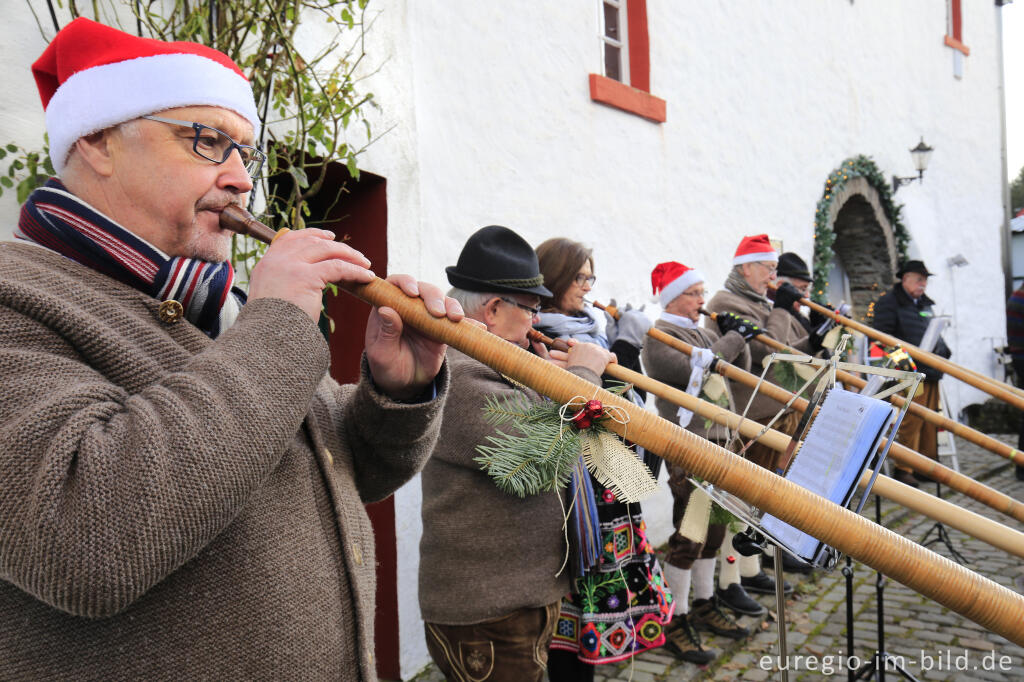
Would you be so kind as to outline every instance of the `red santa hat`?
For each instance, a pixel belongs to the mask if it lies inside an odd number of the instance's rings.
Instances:
[[[77,18],[60,31],[32,67],[45,111],[51,159],[58,174],[62,171],[71,148],[79,138],[141,116],[172,108],[188,106],[215,106],[233,110],[251,123],[255,131],[259,131],[259,120],[251,86],[237,65],[225,54],[200,44],[188,42],[167,42],[134,36],[85,18]]]
[[[734,266],[746,263],[762,261],[773,262],[777,262],[779,254],[772,246],[766,233],[761,235],[746,236],[742,239],[735,253],[733,261]]]
[[[704,275],[699,271],[674,261],[659,263],[653,270],[651,275],[652,287],[654,294],[659,296],[660,302],[663,307],[695,284],[706,281]]]

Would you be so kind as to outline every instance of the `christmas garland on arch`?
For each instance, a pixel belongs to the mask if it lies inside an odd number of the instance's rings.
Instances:
[[[894,203],[891,187],[873,160],[869,156],[860,155],[846,160],[827,177],[822,197],[817,204],[815,215],[812,299],[819,303],[827,303],[824,294],[831,262],[834,255],[832,248],[836,238],[832,226],[828,223],[830,210],[837,192],[841,191],[851,179],[862,177],[877,191],[882,208],[892,227],[899,260],[906,260],[910,236],[901,219],[903,205]]]

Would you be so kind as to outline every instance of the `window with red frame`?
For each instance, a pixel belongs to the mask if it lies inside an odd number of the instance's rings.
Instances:
[[[969,48],[963,43],[962,28],[961,0],[946,0],[947,12],[947,30],[943,43],[953,49],[953,76],[957,79],[963,78],[964,57],[970,54]]]
[[[589,74],[591,99],[655,122],[664,122],[666,118],[666,102],[650,93],[650,63],[646,0],[599,0],[600,22],[600,56],[603,72]]]

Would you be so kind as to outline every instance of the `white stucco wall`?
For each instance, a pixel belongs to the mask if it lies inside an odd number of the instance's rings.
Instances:
[[[43,51],[54,32],[44,5],[39,19],[44,21],[44,29],[48,27],[45,39],[32,15],[23,5],[14,10],[6,12],[3,25],[0,29],[0,64],[4,64],[0,77],[5,97],[0,98],[0,146],[13,142],[27,149],[41,149],[45,127],[43,121],[43,112],[35,82],[30,71],[31,64]],[[19,209],[14,190],[5,189],[0,200],[0,240],[10,239],[17,220]],[[10,157],[0,160],[0,169],[6,173]]]
[[[407,40],[389,44],[414,75],[408,89],[372,79],[387,111],[415,129],[410,138],[390,135],[372,148],[365,167],[389,178],[391,267],[443,282],[443,266],[454,263],[467,235],[486,224],[511,226],[535,245],[554,235],[581,240],[594,248],[598,279],[593,298],[640,302],[650,299],[649,271],[659,261],[673,259],[703,268],[713,289],[721,286],[740,236],[765,231],[810,261],[814,210],[827,175],[845,159],[862,153],[873,157],[884,174],[914,174],[908,149],[922,136],[936,149],[923,183],[902,187],[897,195],[914,242],[911,250],[937,273],[929,288],[940,312],[955,313],[958,325],[947,334],[959,362],[983,372],[994,372],[990,338],[1003,335],[1003,297],[998,238],[1001,222],[995,7],[964,4],[964,37],[971,50],[961,80],[953,77],[953,51],[943,45],[945,8],[932,1],[829,3],[807,0],[767,5],[650,1],[651,91],[668,102],[668,122],[659,125],[589,101],[587,74],[599,70],[597,2],[505,6],[450,0],[446,2],[385,3],[381,24],[402,24]],[[413,672],[425,658],[419,619],[413,616],[415,537],[400,537],[403,673]],[[665,500],[645,507],[656,540],[669,532]],[[398,492],[399,518],[418,518],[418,484]],[[955,311],[946,258],[961,252],[971,263],[958,271]],[[948,381],[952,409],[986,396]]]
[[[936,149],[923,181],[900,188],[897,197],[913,239],[911,251],[937,273],[928,288],[940,312],[953,313],[957,326],[947,334],[957,362],[987,374],[995,372],[990,339],[1003,337],[1003,287],[998,241],[1002,220],[995,7],[990,3],[963,3],[964,39],[972,54],[963,60],[963,79],[953,78],[953,51],[942,43],[946,20],[944,3],[927,0],[790,1],[782,3],[648,1],[652,93],[668,101],[668,121],[659,125],[590,101],[586,74],[600,70],[598,0],[549,3],[481,3],[470,0],[375,0],[370,6],[380,12],[369,35],[367,70],[378,70],[365,82],[382,106],[373,130],[389,132],[371,147],[361,167],[388,179],[390,269],[445,284],[443,268],[455,262],[467,235],[485,224],[509,225],[534,244],[561,235],[593,246],[597,277],[594,299],[639,303],[650,299],[649,272],[657,262],[676,259],[703,270],[713,291],[723,283],[740,236],[766,231],[810,262],[815,207],[827,175],[845,159],[860,154],[872,156],[884,174],[913,175],[908,149],[922,136]],[[0,101],[0,140],[36,147],[42,135],[41,109],[28,66],[46,45],[31,14],[24,8],[8,12],[0,32],[6,96]],[[427,660],[416,596],[420,495],[418,479],[397,492],[400,619],[403,676],[411,675]],[[663,541],[669,532],[665,495],[645,508],[654,541]],[[953,380],[945,382],[954,411],[986,396]],[[8,238],[17,214],[12,192],[0,197],[0,239]],[[971,263],[952,274],[945,260],[959,252]]]

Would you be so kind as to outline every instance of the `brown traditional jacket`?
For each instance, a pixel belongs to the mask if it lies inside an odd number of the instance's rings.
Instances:
[[[446,375],[437,399],[414,405],[396,404],[375,391],[365,373],[359,385],[339,386],[327,376],[329,350],[317,328],[299,308],[282,300],[260,299],[244,306],[235,324],[214,341],[185,320],[167,325],[158,316],[159,301],[48,250],[29,244],[1,243],[0,262],[0,679],[222,680],[227,679],[373,680],[375,569],[373,533],[362,504],[388,496],[419,469],[435,443]]]
[[[556,602],[570,590],[570,564],[559,572],[566,555],[566,533],[563,529],[563,516],[567,507],[564,490],[520,497],[502,491],[476,461],[476,446],[488,444],[486,438],[499,430],[484,419],[485,397],[507,398],[518,394],[535,401],[540,398],[534,391],[511,384],[496,371],[454,349],[448,350],[451,385],[436,449],[422,472],[422,509],[423,533],[420,544],[419,597],[422,616],[428,622],[449,625],[467,625],[494,619],[520,608],[542,606]],[[578,367],[569,370],[599,386],[600,378],[588,369]]]
[[[655,321],[654,327],[695,347],[710,349],[726,362],[748,370],[750,365],[750,352],[742,336],[734,331],[721,336],[715,329],[684,328],[662,319]],[[643,365],[650,377],[685,392],[692,372],[690,356],[656,340],[648,340],[642,351]],[[710,429],[705,428],[705,417],[695,414],[686,429],[708,440],[725,441],[728,437],[728,429],[713,423]],[[673,423],[678,423],[678,406],[658,396],[656,405],[660,416]]]
[[[714,313],[731,312],[749,320],[763,329],[771,336],[768,326],[771,309],[746,297],[721,288],[706,305],[707,310]],[[746,417],[757,420],[773,417],[784,405],[757,393]],[[755,339],[750,342],[751,366],[749,371],[759,376],[763,370],[763,360],[774,351]],[[737,410],[742,413],[753,392],[751,387],[734,382],[731,384]],[[718,331],[717,323],[708,316],[705,320],[705,327]],[[788,316],[785,311],[778,312]]]
[[[794,349],[809,354],[813,354],[809,342],[809,334],[805,328],[795,316],[780,308],[773,308],[767,319],[765,328],[768,335]]]

